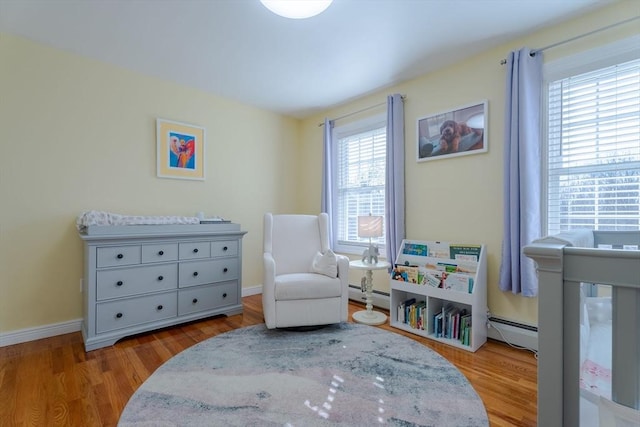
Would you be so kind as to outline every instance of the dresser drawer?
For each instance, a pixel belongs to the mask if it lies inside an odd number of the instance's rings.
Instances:
[[[145,266],[97,271],[96,276],[96,286],[97,300],[102,300],[152,292],[173,289],[177,288],[177,273],[178,269],[177,264],[161,264],[163,265]]]
[[[236,256],[238,253],[238,241],[215,241],[211,243],[211,257]]]
[[[162,244],[142,244],[142,263],[148,263],[168,261],[176,261],[178,258],[178,244],[174,243],[166,243]]]
[[[195,259],[210,258],[210,241],[205,241],[203,242],[191,242],[179,243],[179,259]]]
[[[96,333],[101,333],[165,319],[177,316],[177,301],[176,292],[171,292],[167,293],[112,301],[97,304],[96,311]]]
[[[96,251],[97,257],[96,264],[98,268],[105,267],[132,265],[139,264],[141,261],[141,246],[139,245],[131,246],[107,247],[99,247]]]
[[[179,264],[179,280],[178,278],[179,287],[184,287],[193,286],[217,282],[236,279],[238,278],[238,258],[232,258],[226,259],[222,259],[208,260],[204,261],[184,262]]]
[[[209,310],[230,305],[237,305],[239,301],[238,294],[238,281],[230,281],[212,285],[208,285],[179,290],[178,297],[178,315],[184,315],[201,311]]]

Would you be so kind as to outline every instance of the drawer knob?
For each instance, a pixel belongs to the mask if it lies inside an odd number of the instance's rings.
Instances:
[[[163,305],[158,305],[157,308],[158,312],[159,311],[163,309]]]
[[[226,247],[225,245],[223,248],[223,251],[227,251],[228,249],[227,245]]]
[[[196,304],[198,301],[197,297],[196,299],[195,297],[192,301],[193,304]]]
[[[120,287],[121,286],[123,285],[123,281],[119,281],[115,284]]]
[[[198,248],[194,248],[193,251],[194,253],[198,253]]]
[[[193,273],[194,278],[195,277],[198,276],[198,272],[197,271]]]
[[[223,298],[226,298],[227,297],[227,293],[223,293]]]
[[[118,253],[120,254],[117,254],[116,258],[118,259],[122,259],[124,257],[122,253]]]
[[[123,317],[123,315],[120,311],[119,313],[117,313],[115,317],[118,318],[118,319]]]
[[[228,272],[228,268],[226,266],[223,270],[224,273]]]
[[[158,277],[158,280],[161,281],[163,280],[163,276],[162,275]]]
[[[164,251],[162,250],[161,249],[158,253],[159,257],[160,256],[164,255]]]

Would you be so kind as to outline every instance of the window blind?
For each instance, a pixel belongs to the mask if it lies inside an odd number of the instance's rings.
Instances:
[[[375,128],[338,138],[336,154],[337,158],[337,203],[336,210],[337,218],[336,237],[339,245],[363,245],[368,244],[368,238],[359,238],[357,234],[357,217],[361,215],[376,215],[385,216],[385,182],[386,160],[386,126],[377,125]],[[385,241],[384,237],[371,239],[382,249]]]
[[[590,228],[600,230],[640,230],[640,59],[627,62],[551,82],[548,88],[547,215],[547,232],[551,234],[577,228]]]

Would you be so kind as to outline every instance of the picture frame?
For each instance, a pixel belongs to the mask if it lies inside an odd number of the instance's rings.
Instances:
[[[156,123],[157,153],[157,177],[190,180],[205,180],[205,156],[206,134],[205,128],[189,124],[157,118]]]
[[[484,153],[488,151],[487,125],[488,121],[488,100],[466,105],[447,111],[423,117],[417,119],[417,161],[421,162],[474,154]]]

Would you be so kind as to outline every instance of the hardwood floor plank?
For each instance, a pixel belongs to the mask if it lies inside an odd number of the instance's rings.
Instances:
[[[116,426],[121,412],[137,388],[161,365],[175,355],[196,344],[219,334],[243,327],[263,323],[261,294],[243,298],[244,313],[229,317],[219,316],[126,338],[112,346],[85,353],[80,332],[0,348],[0,427],[41,426],[58,426],[83,427]],[[531,352],[514,349],[503,343],[490,340],[474,354],[381,324],[380,328],[406,336],[436,351],[460,370],[470,382],[484,403],[492,427],[531,427],[536,425],[537,397],[537,361]],[[349,302],[349,316],[364,308],[361,303]]]

